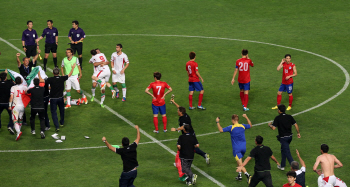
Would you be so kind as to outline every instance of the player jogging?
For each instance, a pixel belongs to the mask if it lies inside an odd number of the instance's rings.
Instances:
[[[192,106],[193,95],[194,91],[198,91],[200,92],[199,97],[198,104],[197,108],[200,109],[204,110],[207,109],[202,106],[202,102],[204,91],[203,86],[199,79],[200,78],[203,83],[204,81],[200,74],[199,74],[197,61],[195,63],[196,53],[194,52],[190,52],[189,54],[190,62],[189,60],[186,64],[186,70],[189,77],[189,81],[188,79],[189,85],[189,109],[192,110],[196,108]]]
[[[72,74],[68,79],[66,82],[67,101],[67,105],[65,106],[65,110],[66,109],[71,107],[70,103],[71,99],[71,87],[73,87],[78,93],[82,95],[82,99],[85,104],[88,104],[87,99],[82,90],[80,90],[80,87],[79,80],[82,76],[82,72],[80,66],[79,61],[77,57],[73,56],[73,49],[70,48],[66,49],[66,57],[62,61],[61,69],[62,75],[63,77],[65,74],[68,75],[72,68],[73,63],[76,63],[76,66],[75,66]],[[79,77],[78,75],[79,73]]]
[[[277,105],[271,109],[278,109],[278,105],[280,105],[282,98],[282,92],[287,92],[289,96],[289,105],[286,110],[291,110],[292,108],[293,97],[292,93],[293,89],[293,77],[297,76],[297,72],[295,64],[291,62],[291,56],[290,54],[286,54],[284,59],[282,59],[281,63],[278,65],[277,70],[278,71],[283,68],[282,82],[279,89],[277,93]]]
[[[158,113],[160,112],[162,116],[163,126],[163,132],[167,132],[166,126],[167,126],[166,108],[165,101],[165,96],[172,91],[172,88],[165,82],[160,81],[161,77],[161,73],[160,72],[156,72],[153,74],[155,82],[150,83],[150,85],[146,88],[145,92],[151,96],[152,96],[152,100],[153,120],[155,128],[156,129],[152,132],[159,133],[158,128]],[[153,90],[153,94],[148,91],[151,89]],[[168,90],[165,94],[164,92],[165,92],[165,88],[169,89]]]
[[[95,100],[94,99],[95,93],[95,89],[98,82],[101,86],[101,102],[100,104],[103,109],[104,107],[103,103],[105,99],[105,89],[106,85],[111,89],[112,93],[112,98],[114,98],[116,92],[108,81],[110,77],[111,73],[108,65],[109,63],[107,59],[103,53],[97,53],[97,52],[96,48],[90,51],[92,57],[89,61],[90,64],[91,62],[94,66],[94,73],[92,76],[92,87],[91,92],[92,90],[92,96],[91,101]]]
[[[16,77],[15,80],[16,85],[11,87],[11,95],[9,101],[9,110],[12,110],[12,117],[15,129],[17,133],[16,139],[15,139],[17,142],[22,134],[21,129],[22,123],[22,119],[25,107],[22,101],[22,95],[26,93],[27,87],[23,85],[22,84],[22,80],[20,77]]]
[[[242,159],[246,151],[246,147],[245,130],[251,128],[252,124],[246,114],[241,115],[247,120],[248,124],[239,124],[238,122],[239,118],[238,115],[234,114],[231,119],[232,119],[232,125],[222,128],[219,123],[220,119],[219,116],[216,120],[217,126],[220,132],[230,132],[233,154],[237,163],[237,165],[239,168],[242,164]],[[242,179],[242,170],[245,175],[246,175],[248,184],[250,183],[251,177],[244,167],[242,167],[242,168],[239,172],[238,176],[234,179],[241,181]]]
[[[123,95],[122,102],[126,101],[126,92],[125,77],[125,73],[126,67],[127,69],[129,65],[129,61],[128,58],[126,54],[122,52],[122,44],[117,44],[116,47],[116,52],[114,52],[111,56],[111,65],[113,73],[112,77],[113,87],[115,89],[116,93],[116,97],[119,98],[119,90],[117,87],[117,82],[121,83],[122,87]]]
[[[240,91],[240,96],[244,111],[249,111],[249,108],[247,108],[247,103],[248,105],[249,98],[248,94],[250,89],[250,80],[251,82],[250,75],[250,66],[253,67],[254,67],[254,65],[250,58],[249,60],[248,54],[248,50],[247,49],[243,49],[241,53],[242,57],[236,61],[236,65],[235,69],[231,83],[233,85],[235,81],[235,77],[238,71],[239,71],[238,80]]]

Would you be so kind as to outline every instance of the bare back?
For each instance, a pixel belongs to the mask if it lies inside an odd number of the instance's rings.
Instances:
[[[320,163],[324,177],[326,177],[334,175],[334,169],[335,167],[334,163],[338,164],[335,166],[341,165],[342,165],[338,159],[333,155],[326,153],[325,153],[321,155],[316,159],[316,162],[314,166],[314,168],[318,168],[317,167]]]

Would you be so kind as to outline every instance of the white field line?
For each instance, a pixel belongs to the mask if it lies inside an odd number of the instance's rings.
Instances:
[[[146,132],[140,128],[140,133],[141,133],[166,150],[174,156],[176,156],[176,153],[168,147],[155,138],[150,135]],[[224,187],[224,185],[206,173],[205,172],[194,165],[192,165],[192,167],[204,176],[216,184],[221,187]],[[134,127],[135,125],[130,121],[106,105],[105,104],[105,108],[118,117],[127,123],[131,126]],[[10,46],[14,49],[21,53],[25,55],[23,51],[19,49],[15,46],[7,41],[0,37],[0,40],[4,42]],[[87,96],[91,98],[91,95],[86,92],[84,92]],[[100,101],[95,98],[94,101],[100,103]],[[51,71],[53,70],[48,68],[46,68]]]

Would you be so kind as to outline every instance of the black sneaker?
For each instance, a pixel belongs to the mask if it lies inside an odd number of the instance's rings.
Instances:
[[[9,130],[10,134],[14,135],[15,133],[11,127],[8,127],[8,132]]]
[[[41,138],[41,139],[45,139],[45,135],[43,131],[40,132]]]
[[[60,129],[57,128],[55,131],[55,132],[59,132]]]
[[[235,177],[236,180],[241,181],[242,181],[242,176],[241,175],[237,175],[239,176]]]

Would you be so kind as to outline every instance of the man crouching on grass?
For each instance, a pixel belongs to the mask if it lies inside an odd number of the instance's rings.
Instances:
[[[130,145],[129,143],[129,139],[125,136],[122,140],[122,144],[123,148],[116,148],[112,146],[112,145],[108,143],[105,137],[102,138],[102,140],[107,146],[110,150],[118,154],[120,154],[123,161],[123,171],[120,177],[119,182],[119,186],[123,187],[125,186],[130,187],[134,187],[133,183],[137,176],[137,166],[138,168],[137,154],[136,149],[140,139],[140,132],[139,128],[136,124],[135,127],[136,131],[137,129],[137,137],[135,141]]]

